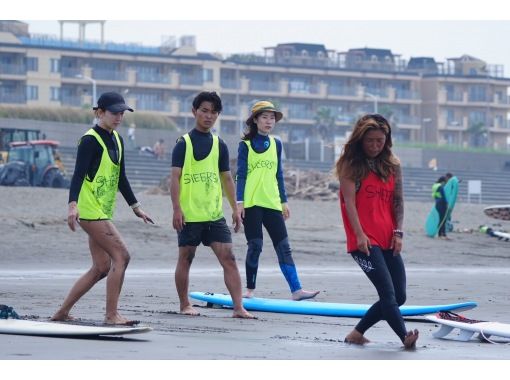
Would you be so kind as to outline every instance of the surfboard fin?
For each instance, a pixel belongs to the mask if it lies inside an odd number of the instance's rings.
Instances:
[[[436,338],[442,338],[449,334],[453,329],[453,327],[445,325],[441,325],[440,329],[432,334]]]

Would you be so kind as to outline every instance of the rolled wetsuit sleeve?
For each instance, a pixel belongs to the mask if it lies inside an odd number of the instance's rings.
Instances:
[[[244,202],[244,195],[247,177],[247,171],[248,165],[247,161],[248,157],[248,148],[246,144],[242,140],[239,144],[238,149],[237,169],[236,178],[236,198],[238,202]]]
[[[82,185],[95,157],[102,153],[102,149],[93,136],[83,136],[79,141],[74,171],[70,186],[69,197],[68,202],[77,202]]]
[[[282,154],[282,144],[280,140],[276,139],[275,139],[277,151],[277,155],[278,161],[276,177],[277,179],[281,203],[285,203],[288,201],[287,198],[284,179],[283,173]]]

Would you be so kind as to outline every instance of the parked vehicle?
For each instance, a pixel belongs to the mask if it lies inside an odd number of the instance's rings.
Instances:
[[[11,142],[6,165],[1,166],[0,173],[0,185],[13,186],[35,186],[61,188],[65,188],[69,187],[69,181],[65,176],[65,171],[61,162],[57,148],[59,144],[57,141],[49,140],[37,140],[33,141],[25,141]]]

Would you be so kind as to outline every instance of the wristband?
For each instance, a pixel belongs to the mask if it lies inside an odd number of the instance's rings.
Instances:
[[[130,206],[133,210],[141,206],[141,203],[139,202],[137,202],[131,205]]]
[[[395,229],[394,231],[393,229],[393,235],[398,237],[403,238],[404,234],[402,230]]]

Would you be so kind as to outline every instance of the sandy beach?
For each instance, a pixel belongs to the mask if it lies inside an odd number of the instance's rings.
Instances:
[[[171,204],[169,196],[136,194],[145,211],[157,222],[154,226],[143,224],[119,197],[115,221],[132,255],[120,301],[121,313],[155,328],[151,333],[125,338],[77,339],[0,335],[2,347],[1,359],[335,359],[392,359],[411,360],[434,359],[510,359],[509,345],[434,339],[432,332],[439,328],[433,324],[415,320],[407,322],[408,329],[420,329],[418,348],[411,352],[402,350],[401,344],[385,322],[381,322],[367,332],[367,337],[373,342],[364,347],[357,347],[343,343],[343,337],[357,324],[358,318],[339,318],[256,312],[258,320],[232,319],[230,310],[205,308],[203,302],[195,302],[202,315],[198,317],[178,315],[178,300],[173,277],[177,254],[177,237],[171,226]],[[0,211],[0,303],[12,306],[21,315],[37,316],[42,320],[52,315],[78,276],[86,270],[90,263],[86,234],[81,229],[72,234],[66,223],[68,190],[0,187],[1,206]],[[498,221],[485,217],[479,204],[457,204],[453,217],[456,232],[450,234],[451,242],[425,237],[422,224],[433,203],[406,202],[404,256],[407,269],[408,291],[407,304],[419,305],[475,301],[479,307],[462,313],[471,318],[510,323],[508,281],[510,273],[510,244],[477,232],[480,224],[498,225]],[[373,303],[376,299],[375,290],[345,250],[345,237],[337,202],[312,202],[290,199],[291,217],[287,224],[294,257],[304,288],[321,291],[316,301],[351,303]],[[221,268],[209,248],[200,247],[191,270],[190,291],[226,292]],[[290,294],[279,268],[270,240],[265,236],[266,243],[261,259],[256,296],[270,298],[289,298]],[[103,320],[105,285],[104,280],[82,298],[72,311],[76,317]],[[245,239],[243,233],[233,235],[234,248],[244,285]],[[500,222],[498,228],[510,230],[510,222]],[[226,215],[231,218],[226,201]]]

